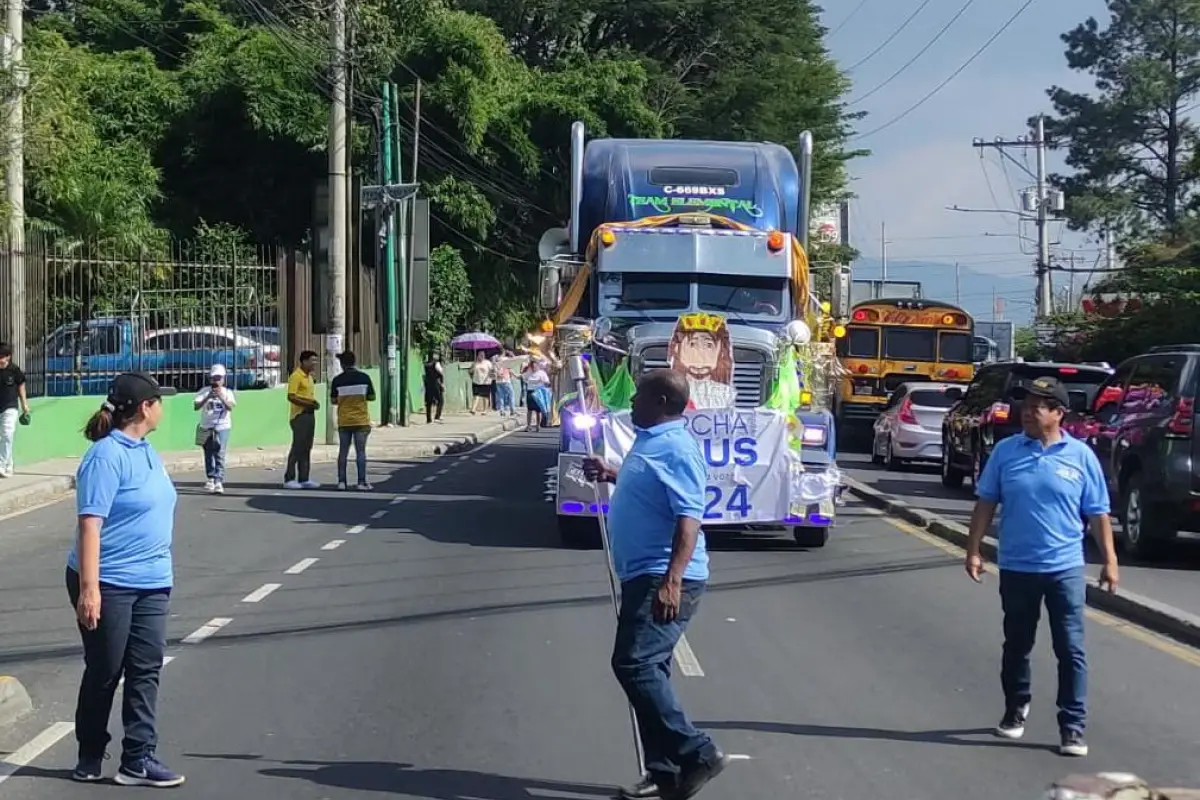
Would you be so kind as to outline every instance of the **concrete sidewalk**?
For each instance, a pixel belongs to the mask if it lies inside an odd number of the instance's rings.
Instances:
[[[415,418],[408,427],[378,427],[373,431],[368,448],[371,458],[416,458],[437,455],[464,449],[518,427],[516,418],[502,418],[493,413],[479,416],[464,414],[447,415],[440,423],[428,424]],[[41,462],[21,469],[12,477],[0,480],[0,519],[29,510],[59,499],[73,490],[79,458],[64,458]],[[271,466],[287,462],[287,446],[256,448],[237,448],[237,428],[234,428],[226,468]],[[162,453],[161,457],[170,473],[203,470],[203,456],[199,449],[189,451]],[[338,447],[317,443],[312,452],[312,463],[328,463],[336,460]]]

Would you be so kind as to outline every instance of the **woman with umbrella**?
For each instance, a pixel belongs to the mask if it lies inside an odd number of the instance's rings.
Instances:
[[[485,351],[500,348],[500,341],[489,335],[478,331],[463,334],[451,340],[451,347],[455,349],[475,351],[476,355],[475,362],[465,368],[469,370],[472,383],[472,414],[486,413],[491,405],[494,381],[495,377],[493,364],[487,359]]]

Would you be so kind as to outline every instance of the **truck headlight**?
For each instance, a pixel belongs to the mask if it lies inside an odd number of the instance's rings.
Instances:
[[[828,433],[826,428],[818,426],[804,426],[802,433],[802,443],[805,445],[819,446],[825,444]]]

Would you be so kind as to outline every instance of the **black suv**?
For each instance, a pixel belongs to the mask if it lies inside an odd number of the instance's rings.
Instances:
[[[959,488],[968,474],[977,481],[995,444],[1006,437],[1021,432],[1019,401],[1034,379],[1053,375],[1066,385],[1071,403],[1071,417],[1090,409],[1102,384],[1113,374],[1113,370],[1098,366],[1044,362],[1026,362],[1017,360],[987,364],[980,368],[958,403],[950,409],[943,421],[942,484],[949,488]]]
[[[1067,429],[1090,444],[1102,463],[1116,515],[1122,520],[1120,539],[1126,550],[1136,555],[1148,556],[1175,537],[1179,530],[1200,530],[1200,442],[1194,437],[1197,391],[1200,380],[1200,344],[1161,346],[1123,362],[1102,386],[1087,412]]]

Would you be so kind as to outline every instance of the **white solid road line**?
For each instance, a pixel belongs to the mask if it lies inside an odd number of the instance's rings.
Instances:
[[[387,515],[387,510],[379,510],[372,514],[370,518],[374,520],[381,519]]]
[[[286,575],[297,575],[302,573],[314,564],[318,562],[319,558],[305,558],[295,564],[291,567],[284,571]]]
[[[363,533],[368,527],[364,524],[359,524],[347,529],[346,534],[351,535],[355,535]]]
[[[705,674],[695,654],[685,636],[680,636],[674,651],[674,657],[682,674],[689,677],[701,677]]]
[[[208,638],[233,621],[231,618],[214,618],[202,626],[182,640],[182,644],[197,644]]]
[[[334,539],[322,546],[321,550],[326,551],[331,551],[336,549],[345,543],[345,540],[341,539]]]
[[[38,757],[74,730],[74,725],[70,722],[60,721],[51,725],[27,743],[0,760],[0,785],[20,769],[30,764]]]
[[[267,583],[257,589],[243,598],[241,602],[246,603],[257,603],[261,601],[278,589],[281,588],[282,584],[276,583]]]

